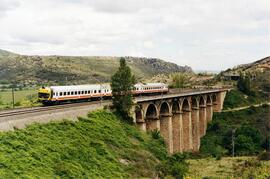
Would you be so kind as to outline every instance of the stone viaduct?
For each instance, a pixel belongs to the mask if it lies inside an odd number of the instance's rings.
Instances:
[[[195,152],[199,150],[200,146],[200,138],[205,135],[207,127],[207,123],[212,120],[213,112],[219,112],[223,109],[223,104],[227,89],[213,89],[209,90],[204,90],[184,92],[177,94],[168,94],[157,96],[150,96],[142,98],[136,98],[134,109],[134,120],[141,130],[147,132],[158,129],[163,137],[167,146],[169,153],[189,151]]]

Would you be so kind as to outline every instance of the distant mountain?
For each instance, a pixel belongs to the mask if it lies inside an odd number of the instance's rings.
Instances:
[[[20,83],[38,83],[45,84],[43,83],[73,84],[96,83],[109,81],[112,74],[116,71],[119,66],[119,61],[120,57],[92,56],[34,56],[18,55],[4,50],[0,50],[0,81]],[[179,66],[173,63],[166,62],[160,59],[152,58],[126,57],[127,63],[131,67],[132,71],[139,80],[150,78],[154,75],[175,72],[192,72],[191,68],[187,66]]]
[[[0,48],[0,58],[8,57],[18,55],[16,54],[5,50],[1,50]]]

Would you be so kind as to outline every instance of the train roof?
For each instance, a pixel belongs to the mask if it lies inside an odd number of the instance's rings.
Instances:
[[[54,91],[69,91],[84,90],[92,90],[99,89],[103,89],[107,88],[106,89],[110,88],[110,85],[106,84],[96,84],[92,85],[78,85],[62,86],[54,86],[48,87]]]
[[[164,86],[168,86],[164,83],[139,83],[134,86],[148,86],[155,87]]]

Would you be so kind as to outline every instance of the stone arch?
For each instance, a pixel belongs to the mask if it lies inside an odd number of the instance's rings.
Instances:
[[[172,106],[172,113],[175,113],[180,112],[180,105],[178,101],[173,101]]]
[[[146,131],[160,130],[160,126],[158,118],[158,110],[155,104],[154,103],[150,103],[146,108],[145,115],[146,127]]]
[[[191,100],[192,108],[198,108],[199,106],[199,101],[197,97],[192,97]]]
[[[159,111],[160,115],[166,115],[170,114],[170,106],[168,102],[164,101],[163,101],[160,106]]]
[[[158,118],[158,111],[156,105],[152,103],[151,103],[147,106],[145,116],[146,119],[154,119]]]
[[[200,108],[202,106],[206,106],[206,101],[204,97],[202,96],[200,96],[199,103]]]
[[[208,104],[212,104],[212,100],[211,95],[207,95],[206,98],[206,102],[207,106]]]
[[[190,111],[191,110],[191,106],[189,100],[186,98],[184,98],[181,105],[181,110],[184,111]]]

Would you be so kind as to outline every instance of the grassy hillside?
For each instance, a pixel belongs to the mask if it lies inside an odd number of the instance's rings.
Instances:
[[[260,107],[251,107],[247,109],[236,111],[229,112],[215,113],[213,117],[213,121],[209,124],[206,135],[202,138],[200,151],[202,155],[220,157],[218,156],[232,155],[232,137],[234,134],[235,150],[235,155],[253,155],[257,154],[266,149],[268,149],[270,136],[270,105],[264,105]],[[233,135],[233,130],[235,131]]]
[[[224,106],[223,106],[225,110],[227,109],[231,109],[245,106],[249,106],[262,103],[270,102],[270,100],[268,96],[269,95],[264,93],[258,92],[254,95],[253,96],[244,94],[244,93],[236,89],[232,89],[234,90],[229,91],[226,95],[224,103]]]
[[[119,65],[119,57],[98,57],[92,56],[92,57],[58,56],[30,56],[18,55],[4,51],[0,51],[0,82],[31,83],[51,83],[66,84],[98,83],[100,81],[105,82],[109,81],[110,77],[117,69]],[[184,67],[158,59],[152,58],[148,58],[126,57],[128,64],[138,79],[145,79],[161,73],[169,73],[179,71],[191,71],[191,68],[186,66]]]
[[[166,158],[166,148],[162,139],[154,139],[150,136],[141,132],[136,128],[120,120],[110,112],[100,111],[89,114],[89,118],[82,118],[77,122],[72,122],[68,121],[56,123],[51,123],[43,125],[33,125],[25,129],[12,132],[0,133],[0,174],[1,178],[55,178],[59,177],[64,178],[127,178],[131,177],[133,178],[144,177],[153,178],[157,175],[155,168],[162,160]]]

